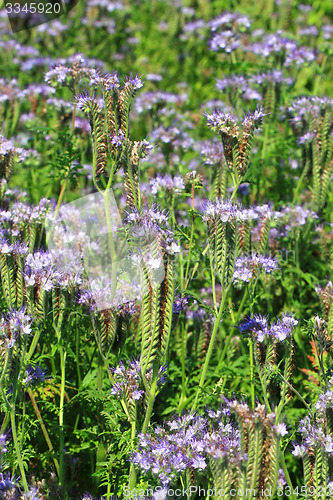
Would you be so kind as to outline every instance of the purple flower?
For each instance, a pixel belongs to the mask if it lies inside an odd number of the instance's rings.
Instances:
[[[31,332],[31,325],[33,320],[29,315],[25,313],[25,307],[22,307],[22,309],[18,311],[16,310],[12,310],[4,314],[0,319],[0,336],[4,344],[8,348],[12,348],[15,344],[16,340],[24,335],[29,335]]]
[[[8,451],[7,450],[6,444],[6,439],[7,439],[5,434],[1,434],[0,437],[0,456]]]
[[[126,79],[125,84],[125,86],[127,82],[128,83],[133,86],[133,89],[136,90],[137,90],[144,86],[143,85],[141,78],[137,75],[135,77],[131,76]]]
[[[280,423],[276,425],[276,432],[282,436],[282,437],[288,434],[288,432],[285,424],[284,423]]]
[[[121,149],[124,143],[125,139],[126,139],[124,135],[120,134],[121,135],[115,135],[110,139],[110,143],[115,146],[119,149]]]
[[[183,178],[179,176],[172,178],[170,174],[160,175],[159,173],[156,178],[150,180],[151,190],[152,194],[156,194],[161,191],[168,191],[174,193],[179,193],[185,189]]]
[[[262,255],[253,254],[248,256],[243,256],[236,259],[233,281],[237,283],[244,282],[249,282],[259,276],[263,272],[269,274],[278,268],[278,264],[277,259]]]
[[[137,401],[142,400],[145,393],[145,388],[147,383],[151,383],[153,372],[152,374],[152,369],[148,370],[145,375],[146,380],[146,384],[144,384],[143,375],[141,370],[141,366],[138,360],[134,360],[130,362],[127,368],[125,366],[122,359],[117,367],[109,367],[110,371],[113,375],[113,386],[110,393],[118,399],[124,399],[127,401]],[[166,367],[160,366],[158,373],[158,385],[162,386],[166,381],[165,377]]]
[[[155,427],[151,434],[139,435],[139,442],[138,451],[132,455],[131,461],[145,471],[150,471],[159,478],[163,486],[167,486],[171,480],[183,472],[186,468],[191,467],[201,470],[205,469],[207,465],[203,453],[203,448],[201,444],[201,440],[205,434],[206,424],[206,420],[201,417],[195,417],[192,415],[184,415],[166,423],[164,427]]]
[[[23,384],[27,385],[31,385],[35,383],[40,383],[44,382],[45,378],[45,372],[41,369],[39,365],[35,365],[35,367],[30,366],[29,364],[25,371],[25,377],[23,381]]]
[[[175,297],[173,304],[173,314],[179,314],[188,304],[188,298],[186,297],[179,296]]]
[[[258,342],[263,342],[267,338],[274,338],[279,341],[283,341],[288,337],[292,335],[294,328],[298,325],[298,320],[295,320],[292,315],[284,314],[281,321],[280,319],[274,323],[269,325],[267,317],[263,317],[259,315],[254,315],[252,318],[250,317],[239,324],[237,328],[239,328],[242,334],[248,335],[254,333],[256,337]]]
[[[323,422],[320,418],[316,423],[312,423],[309,415],[302,420],[300,422],[298,431],[301,435],[301,444],[295,444],[292,453],[295,456],[303,456],[310,451],[316,450],[321,448],[325,450],[330,456],[333,456],[333,441],[331,435],[326,434],[326,430]]]

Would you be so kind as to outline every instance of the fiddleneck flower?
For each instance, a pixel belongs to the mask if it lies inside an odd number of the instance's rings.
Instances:
[[[273,338],[281,342],[283,341],[292,334],[299,321],[295,319],[292,315],[284,314],[281,320],[277,320],[275,323],[269,324],[268,322],[268,318],[256,314],[246,319],[238,325],[238,327],[242,334],[248,335],[249,334],[253,334],[258,342],[262,343],[267,338]]]
[[[303,456],[311,451],[321,448],[323,448],[328,455],[333,456],[333,440],[330,434],[326,434],[325,428],[323,422],[319,419],[316,423],[312,423],[312,422],[309,416],[307,416],[300,421],[298,432],[301,434],[301,444],[294,444],[294,449],[291,453],[295,456]]]
[[[32,329],[31,327],[33,320],[30,315],[26,314],[26,310],[23,306],[21,310],[13,310],[9,311],[3,315],[0,319],[0,342],[4,347],[9,349],[13,348],[18,338],[31,333]]]
[[[133,400],[136,401],[142,400],[145,393],[145,385],[143,379],[140,362],[136,360],[131,361],[126,369],[124,362],[121,360],[118,366],[109,368],[113,376],[113,386],[110,393],[118,399],[125,399],[129,401]],[[162,386],[166,381],[165,372],[166,374],[166,367],[160,366],[157,377],[159,386]],[[146,384],[151,384],[153,374],[153,370],[151,369],[145,373]]]
[[[218,220],[225,222],[232,220],[242,221],[249,220],[254,220],[258,218],[256,211],[250,208],[246,208],[236,202],[233,202],[227,199],[219,199],[214,202],[210,201],[204,204],[202,216],[203,220],[207,223]]]
[[[259,276],[262,272],[270,274],[279,267],[276,258],[257,254],[253,254],[248,256],[243,256],[236,259],[234,272],[233,281],[237,283],[244,282],[249,282]]]

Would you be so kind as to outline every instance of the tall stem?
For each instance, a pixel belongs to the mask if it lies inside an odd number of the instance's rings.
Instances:
[[[194,402],[191,411],[193,412],[195,411],[199,395],[201,392],[204,386],[207,371],[210,359],[212,354],[216,336],[220,323],[222,316],[227,295],[229,290],[229,286],[226,290],[223,290],[221,303],[218,315],[215,321],[209,345],[206,355],[205,362],[203,367],[199,384]]]
[[[66,374],[65,369],[66,358],[66,354],[60,342],[59,347],[60,360],[61,370],[61,388],[60,392],[59,415],[59,432],[60,436],[59,443],[59,485],[63,487],[64,481],[64,406],[65,384],[65,378]]]
[[[255,397],[254,378],[254,371],[253,352],[253,341],[251,337],[249,340],[249,344],[250,364],[250,381],[251,401],[251,405],[253,409],[255,405]]]
[[[49,449],[52,454],[54,454],[54,451],[53,446],[46,428],[33,393],[30,387],[27,390],[29,396],[36,414],[38,420],[42,430],[45,439]],[[54,464],[59,478],[59,465],[58,460],[55,457],[53,458]]]
[[[28,492],[28,486],[26,478],[24,466],[18,441],[16,428],[15,415],[15,405],[13,405],[10,414],[13,441],[17,459],[18,461],[19,466],[21,475],[21,481],[22,481],[25,492]]]
[[[106,219],[108,231],[108,241],[112,264],[111,265],[112,278],[111,285],[111,300],[113,300],[117,284],[117,267],[116,254],[113,236],[112,232],[111,219],[109,203],[108,196],[108,190],[103,192],[104,205],[105,209]]]
[[[150,420],[156,395],[157,383],[157,374],[154,374],[152,383],[148,398],[148,404],[147,408],[144,422],[142,428],[142,432],[144,435],[147,431],[147,430]]]
[[[221,366],[223,362],[229,346],[231,341],[234,330],[239,321],[241,313],[243,310],[245,300],[248,294],[248,287],[246,287],[245,291],[243,294],[242,300],[237,312],[236,321],[235,319],[234,325],[229,334],[226,340],[218,365],[216,372],[219,373]]]

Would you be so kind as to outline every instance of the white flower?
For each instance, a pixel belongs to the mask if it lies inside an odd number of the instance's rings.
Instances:
[[[279,423],[276,427],[276,432],[282,436],[286,436],[284,435],[288,434],[288,432],[285,424],[281,423]]]

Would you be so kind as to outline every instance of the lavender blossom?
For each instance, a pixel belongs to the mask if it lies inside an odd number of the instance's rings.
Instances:
[[[85,59],[81,54],[77,54],[61,63],[56,65],[46,73],[44,78],[45,82],[55,87],[62,85],[68,86],[74,89],[76,84],[84,79],[88,79],[92,85],[99,76],[97,70],[89,67],[89,61]]]
[[[24,306],[20,311],[12,310],[4,314],[0,319],[0,334],[1,340],[3,344],[6,348],[13,348],[17,339],[25,335],[29,335],[32,330],[31,326],[33,321],[30,315],[26,314],[26,310]]]
[[[5,499],[6,498],[10,498],[14,499],[17,498],[17,486],[18,486],[14,478],[12,477],[8,474],[4,475],[3,473],[0,473],[0,496]]]
[[[293,207],[285,207],[281,212],[281,220],[285,225],[285,229],[289,232],[293,230],[293,229],[306,224],[308,220],[311,220],[318,217],[316,213],[312,211],[301,206],[297,205]]]
[[[258,277],[262,272],[270,274],[278,268],[278,264],[277,259],[262,255],[253,254],[249,256],[243,256],[236,259],[234,275],[233,280],[236,284],[240,284],[242,282],[249,282],[254,279]]]
[[[152,194],[156,194],[161,191],[166,191],[172,193],[179,193],[185,189],[184,180],[179,176],[175,176],[173,179],[169,173],[163,176],[159,175],[155,178],[150,180],[151,190]]]
[[[138,435],[139,439],[138,451],[132,455],[131,461],[146,472],[150,471],[158,477],[163,486],[168,486],[173,479],[189,467],[201,470],[205,469],[207,465],[202,452],[201,440],[205,430],[205,420],[201,417],[195,417],[192,415],[185,415],[174,420],[167,422],[165,427],[156,427],[151,435],[145,434]]]
[[[255,314],[252,318],[250,317],[243,321],[238,326],[242,334],[248,335],[249,334],[253,334],[258,342],[262,343],[267,338],[273,338],[280,342],[284,341],[286,338],[291,336],[299,321],[295,319],[292,315],[286,314],[283,315],[282,319],[270,324],[268,322],[268,318]]]
[[[264,86],[269,83],[272,83],[280,85],[292,85],[294,80],[292,78],[284,76],[283,72],[279,70],[274,70],[267,72],[254,75],[251,76],[250,81],[251,82],[258,84],[256,85]]]
[[[44,382],[45,378],[45,371],[41,369],[40,365],[35,365],[35,367],[28,365],[25,371],[25,377],[23,380],[23,384],[30,386],[30,385],[37,384]]]
[[[114,382],[110,393],[118,399],[125,399],[128,401],[141,401],[145,393],[145,385],[143,379],[140,362],[134,360],[129,363],[128,368],[125,368],[124,362],[122,360],[117,367],[110,367],[110,370],[113,375]],[[161,366],[158,372],[158,385],[161,386],[165,383],[166,379],[165,377],[166,369],[165,367]],[[145,374],[146,383],[151,383],[153,373],[151,368]]]
[[[248,209],[243,207],[239,204],[232,202],[228,200],[219,199],[215,202],[208,201],[204,205],[202,217],[205,222],[209,224],[219,219],[223,222],[234,220],[239,221],[254,220],[258,217],[256,213],[252,208]]]
[[[133,90],[137,90],[143,87],[143,84],[141,79],[137,74],[134,78],[131,74],[125,81],[125,87],[127,83],[133,87]]]
[[[179,314],[188,304],[188,299],[185,295],[184,297],[180,296],[176,296],[174,299],[173,304],[173,314]]]
[[[240,39],[241,33],[247,30],[251,25],[249,18],[236,13],[230,13],[226,12],[217,18],[213,19],[210,23],[212,37],[209,43],[209,47],[214,51],[223,51],[227,53],[230,53],[238,48],[241,44]]]
[[[328,455],[333,456],[333,440],[330,434],[326,434],[322,421],[315,424],[312,423],[310,417],[308,416],[301,420],[300,422],[298,431],[301,435],[301,444],[295,444],[292,453],[295,456],[302,456],[307,453],[311,450],[315,450],[321,448],[325,450]]]

